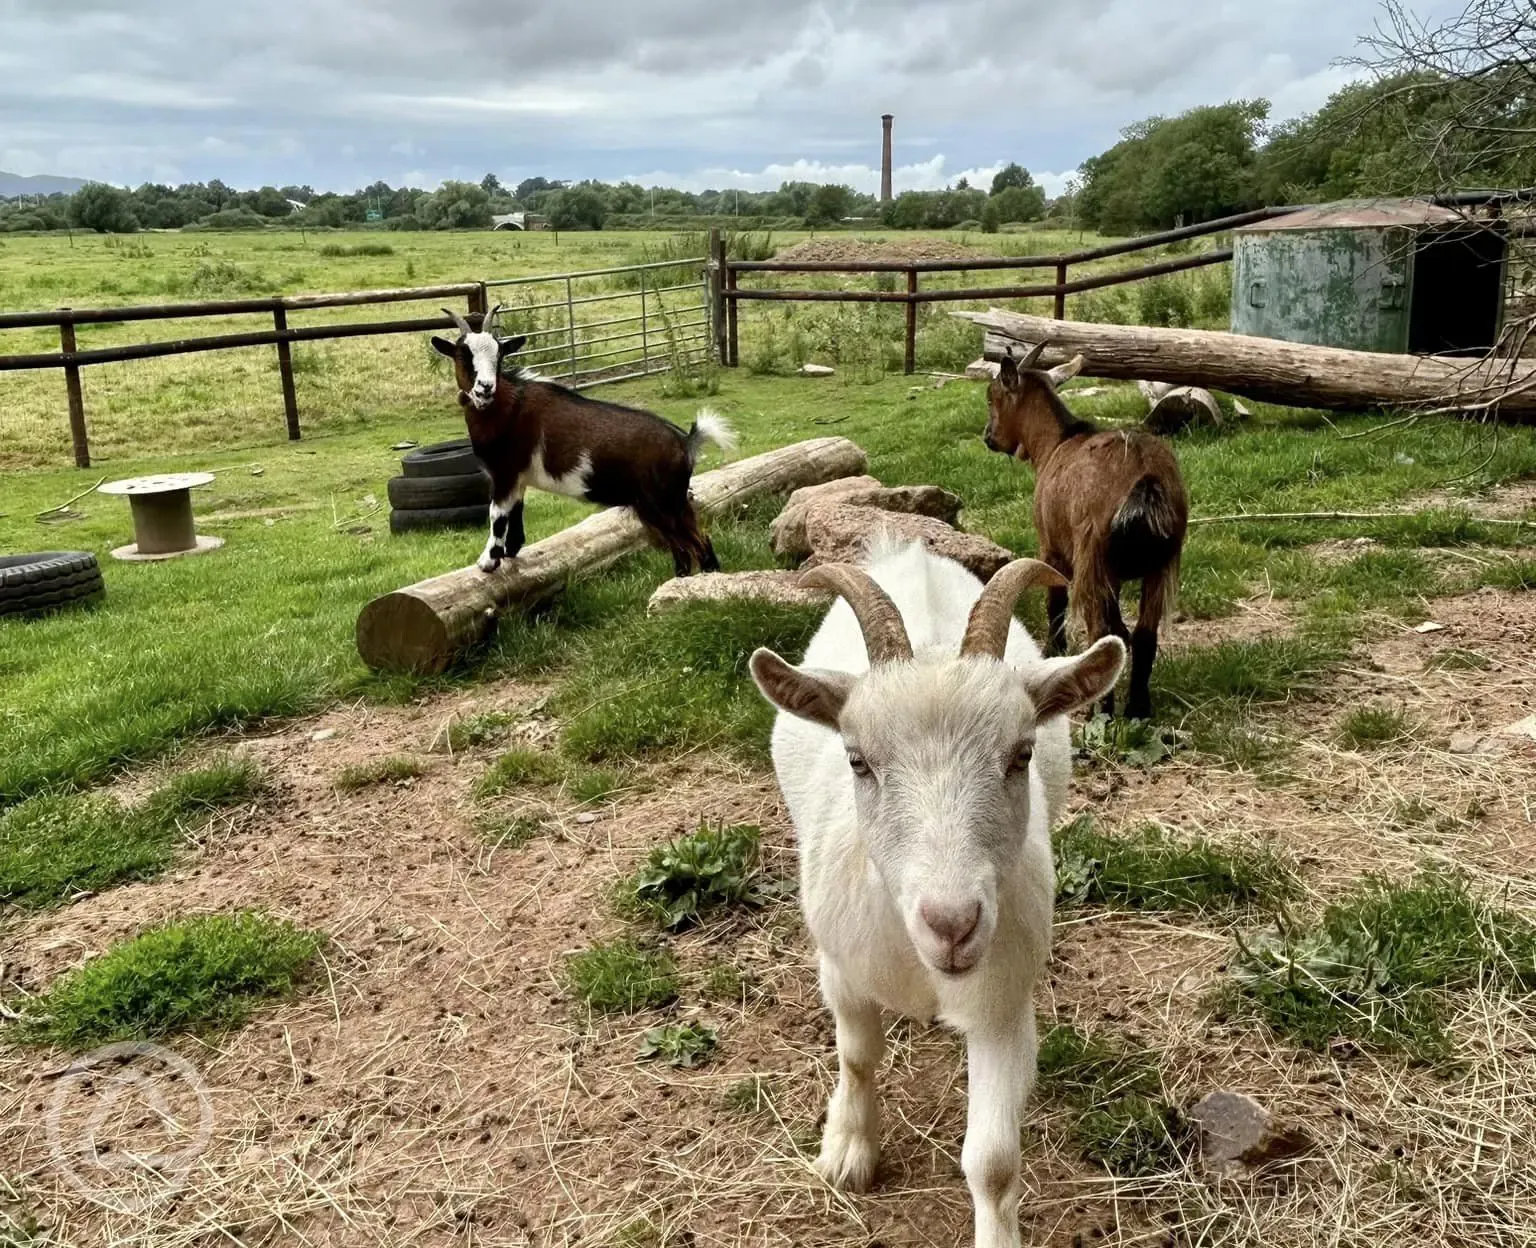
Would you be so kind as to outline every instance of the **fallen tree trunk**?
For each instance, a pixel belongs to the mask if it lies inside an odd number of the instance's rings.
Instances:
[[[1081,352],[1085,357],[1084,374],[1113,379],[1162,381],[1214,389],[1273,403],[1348,411],[1385,407],[1484,413],[1514,423],[1536,422],[1536,369],[1519,359],[1456,359],[1354,351],[1220,332],[1072,322],[991,309],[986,312],[954,312],[986,328],[985,356],[999,360],[1019,342],[1049,342],[1041,361],[1053,364]]]
[[[426,674],[442,672],[467,649],[489,638],[498,612],[530,607],[553,596],[573,574],[599,569],[648,544],[648,534],[628,508],[607,509],[522,550],[516,559],[506,560],[496,572],[488,575],[473,567],[453,571],[379,597],[365,606],[356,623],[356,644],[363,661],[376,670],[400,670]],[[831,437],[802,442],[731,464],[694,478],[691,489],[696,505],[706,513],[722,513],[759,495],[781,493],[865,471],[867,456],[848,439]]]

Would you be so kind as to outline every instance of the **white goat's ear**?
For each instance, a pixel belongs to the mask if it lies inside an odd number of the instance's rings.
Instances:
[[[1123,668],[1126,652],[1124,644],[1118,637],[1106,636],[1077,658],[1052,660],[1030,681],[1029,691],[1039,721],[1063,714],[1100,699],[1113,688]]]
[[[1068,361],[1048,370],[1048,376],[1053,388],[1059,389],[1065,383],[1078,375],[1085,363],[1083,355],[1079,354]]]
[[[754,680],[764,697],[785,712],[835,730],[843,707],[856,679],[847,673],[803,670],[793,666],[771,650],[760,648],[752,654],[749,666]]]
[[[433,347],[438,353],[453,358],[457,353],[457,344],[441,337],[433,335],[430,340]]]

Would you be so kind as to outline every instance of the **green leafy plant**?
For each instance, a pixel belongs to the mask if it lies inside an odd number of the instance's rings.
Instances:
[[[1186,745],[1183,734],[1171,727],[1142,720],[1111,719],[1099,712],[1074,729],[1075,745],[1079,757],[1085,761],[1118,762],[1133,766],[1150,767],[1172,756]]]
[[[646,1032],[637,1054],[643,1060],[663,1060],[673,1067],[690,1068],[704,1064],[711,1058],[718,1044],[717,1030],[699,1023],[687,1022],[650,1029]]]
[[[766,897],[758,879],[759,828],[745,824],[716,828],[705,824],[697,832],[655,848],[644,866],[632,880],[631,888],[634,904],[663,927],[674,930],[692,924],[709,911],[726,905],[759,905]]]

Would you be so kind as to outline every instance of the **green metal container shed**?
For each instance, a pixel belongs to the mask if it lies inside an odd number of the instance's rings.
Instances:
[[[1495,347],[1502,321],[1506,248],[1505,224],[1497,219],[1471,221],[1466,213],[1419,200],[1348,201],[1299,211],[1234,230],[1231,332],[1302,343],[1390,353],[1483,355]]]

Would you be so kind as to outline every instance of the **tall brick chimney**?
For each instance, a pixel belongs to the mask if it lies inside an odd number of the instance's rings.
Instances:
[[[885,202],[892,200],[892,130],[893,114],[882,114],[883,135],[880,201]]]

